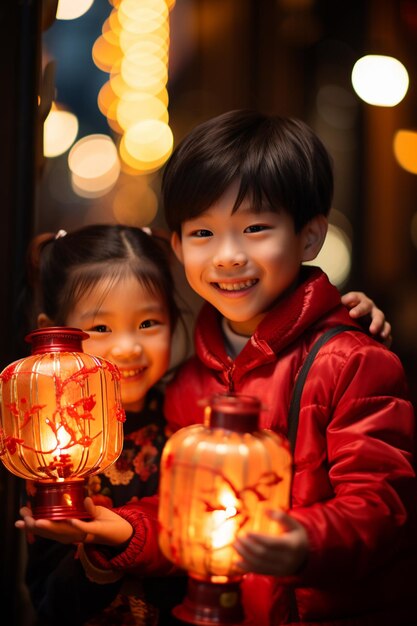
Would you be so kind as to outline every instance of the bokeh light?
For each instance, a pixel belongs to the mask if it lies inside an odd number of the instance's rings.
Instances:
[[[174,5],[175,1],[159,0],[122,0],[110,3],[115,7],[102,25],[102,34],[95,42],[92,53],[93,60],[98,68],[109,74],[109,79],[100,89],[98,97],[98,107],[105,116],[110,127],[120,138],[117,142],[124,172],[134,175],[154,172],[162,166],[172,151],[173,137],[169,124],[167,84],[168,80],[168,61],[170,36],[169,23],[169,12]]]
[[[153,189],[147,183],[146,178],[136,177],[118,188],[114,196],[113,203],[113,213],[115,218],[118,222],[132,226],[142,227],[151,223],[154,219],[157,213],[158,207],[158,201],[157,196]]]
[[[85,137],[76,143],[71,150],[68,157],[68,163],[72,176],[72,183],[75,192],[85,197],[95,197],[106,193],[115,185],[120,173],[120,163],[116,147],[110,137],[100,134],[96,134]]]
[[[56,18],[60,20],[72,20],[77,18],[83,15],[90,9],[93,4],[94,0],[59,0],[57,9]]]
[[[172,150],[173,142],[173,137],[172,132],[167,124],[158,120],[145,120],[137,123],[130,127],[124,137],[127,151],[135,158],[139,160],[150,161],[155,161],[164,156]]]
[[[393,148],[395,157],[400,166],[407,171],[414,174],[417,174],[417,132],[408,130],[398,130],[394,137]]]
[[[355,64],[353,68],[351,78],[353,87],[358,96],[367,103],[373,105],[391,107],[396,105],[403,99],[407,92],[409,83],[409,78],[407,70],[401,62],[392,57],[381,55],[368,55],[359,59]]]
[[[68,111],[60,110],[53,104],[44,124],[43,131],[44,156],[49,158],[59,156],[69,149],[77,137],[79,125],[77,117],[72,113]]]

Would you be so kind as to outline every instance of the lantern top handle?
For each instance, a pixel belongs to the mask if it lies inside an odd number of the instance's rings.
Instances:
[[[77,328],[56,326],[52,326],[34,330],[25,337],[25,341],[31,344],[31,354],[38,354],[52,352],[83,352],[82,345],[82,341],[90,336],[82,330]]]
[[[259,399],[253,396],[230,393],[218,393],[211,396],[208,400],[208,426],[212,428],[222,428],[239,432],[252,432],[258,430],[259,426],[259,418],[261,407],[261,403]]]

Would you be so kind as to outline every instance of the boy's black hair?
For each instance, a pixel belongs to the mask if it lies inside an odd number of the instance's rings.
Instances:
[[[319,214],[328,215],[333,197],[333,172],[331,159],[322,142],[305,122],[295,119],[265,115],[251,110],[234,110],[215,117],[195,127],[176,147],[165,168],[162,181],[162,190],[166,222],[171,230],[181,235],[181,223],[201,214],[216,202],[234,181],[240,181],[240,188],[233,211],[237,210],[243,199],[248,196],[253,203],[253,208],[257,211],[267,208],[276,212],[283,210],[293,217],[296,232],[300,231],[306,223]]]

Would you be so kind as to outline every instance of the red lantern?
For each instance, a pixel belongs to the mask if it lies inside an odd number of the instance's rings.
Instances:
[[[125,419],[120,390],[120,373],[114,365],[106,360],[82,352],[82,341],[89,336],[79,329],[63,327],[51,327],[34,331],[25,338],[32,344],[32,355],[9,364],[0,375],[1,397],[0,434],[0,459],[8,470],[19,477],[35,481],[35,499],[32,512],[35,518],[61,519],[86,516],[83,504],[86,477],[101,472],[115,461],[122,451],[123,441],[122,423]]]
[[[219,394],[211,398],[206,413],[206,425],[194,425],[179,430],[168,440],[162,456],[161,467],[159,518],[160,528],[159,540],[162,551],[171,561],[189,572],[188,593],[183,603],[174,609],[174,615],[183,621],[195,624],[229,624],[241,622],[244,617],[240,599],[240,583],[243,573],[236,564],[240,558],[233,545],[237,537],[253,532],[275,535],[280,532],[279,525],[268,516],[267,511],[271,509],[288,510],[292,467],[292,460],[287,442],[270,430],[257,430],[261,404],[256,398],[229,394]]]

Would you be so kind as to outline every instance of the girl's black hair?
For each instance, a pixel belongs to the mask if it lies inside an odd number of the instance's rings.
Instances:
[[[195,127],[177,146],[165,167],[162,182],[162,189],[166,221],[171,230],[181,235],[181,223],[197,216],[212,206],[235,180],[241,184],[233,211],[237,210],[244,198],[249,197],[255,211],[268,209],[277,212],[283,210],[293,216],[296,233],[300,231],[306,223],[318,214],[329,215],[333,193],[333,175],[331,159],[322,142],[304,122],[295,119],[264,115],[256,111],[235,110],[213,118]]]
[[[161,297],[168,310],[173,331],[179,318],[179,310],[175,297],[175,289],[169,261],[169,243],[162,238],[151,235],[139,228],[121,225],[101,224],[86,226],[57,238],[53,234],[39,235],[33,240],[29,250],[30,267],[29,272],[35,304],[34,316],[43,311],[57,325],[65,325],[65,321],[76,301],[95,286],[100,279],[109,277],[115,280],[127,273],[134,275],[141,284],[152,293]]]

